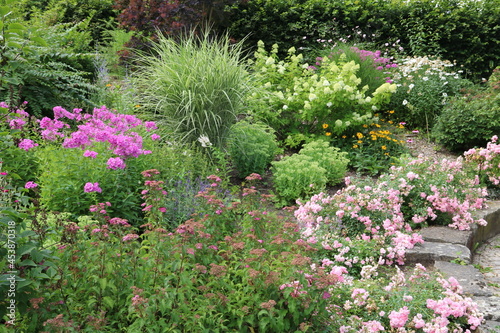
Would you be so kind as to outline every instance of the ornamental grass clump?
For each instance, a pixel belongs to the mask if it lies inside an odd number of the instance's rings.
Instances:
[[[205,31],[197,37],[194,33],[184,35],[177,41],[162,34],[158,34],[158,41],[153,44],[152,50],[153,54],[142,54],[138,59],[140,66],[134,77],[134,82],[140,91],[139,102],[142,110],[161,124],[162,128],[175,132],[183,142],[194,142],[204,134],[216,147],[221,147],[227,138],[228,130],[237,120],[237,116],[241,111],[242,101],[249,88],[248,81],[248,74],[242,64],[242,41],[232,45],[228,36],[214,37],[209,31]]]

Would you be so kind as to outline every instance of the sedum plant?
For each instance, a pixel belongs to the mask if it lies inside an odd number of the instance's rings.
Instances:
[[[228,36],[220,37],[213,37],[208,30],[197,36],[193,34],[185,35],[178,41],[163,35],[158,36],[158,40],[152,47],[153,54],[141,54],[138,60],[140,65],[135,77],[135,83],[140,91],[139,102],[150,115],[164,127],[177,133],[184,142],[195,142],[199,137],[206,136],[215,146],[220,147],[226,140],[229,128],[237,121],[237,116],[241,111],[242,100],[248,89],[248,74],[240,62],[242,56],[241,51],[241,43],[231,44]]]
[[[319,165],[325,169],[328,184],[333,185],[337,184],[342,181],[345,175],[349,161],[345,152],[340,152],[339,148],[330,146],[329,142],[322,140],[316,140],[304,145],[299,154],[313,158],[313,160],[318,161]]]
[[[279,149],[274,132],[269,126],[261,123],[250,123],[246,121],[240,121],[231,127],[228,144],[228,149],[231,160],[240,177],[243,178],[253,173],[262,174],[274,158]]]
[[[347,153],[341,152],[338,148],[330,147],[328,142],[321,140],[316,140],[305,145],[298,154],[288,156],[279,161],[273,162],[273,177],[274,185],[278,195],[282,199],[282,203],[289,203],[296,199],[308,197],[325,189],[326,185],[334,185],[340,182],[343,178],[346,172],[349,161],[346,157]]]

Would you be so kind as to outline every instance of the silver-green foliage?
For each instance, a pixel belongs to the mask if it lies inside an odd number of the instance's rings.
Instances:
[[[240,63],[241,57],[241,43],[231,44],[228,36],[220,37],[213,37],[207,30],[200,35],[186,34],[178,42],[163,35],[159,36],[158,40],[153,46],[153,55],[142,54],[140,58],[140,69],[136,77],[137,86],[141,92],[141,105],[156,116],[156,120],[180,135],[183,141],[194,142],[202,135],[206,135],[214,145],[220,147],[225,140],[230,126],[236,122],[236,116],[240,110],[242,98],[248,89],[248,74]]]
[[[250,123],[246,121],[240,121],[232,126],[229,134],[228,149],[233,165],[241,177],[245,177],[252,173],[262,174],[278,152],[278,144],[273,130],[267,125],[260,123]]]

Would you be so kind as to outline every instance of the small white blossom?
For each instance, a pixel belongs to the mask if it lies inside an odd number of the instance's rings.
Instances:
[[[201,146],[205,148],[208,147],[212,146],[212,144],[209,139],[208,136],[204,135],[201,135],[198,139],[199,143],[200,141]]]

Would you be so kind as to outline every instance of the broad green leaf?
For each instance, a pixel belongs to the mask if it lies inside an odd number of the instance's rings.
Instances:
[[[107,285],[107,280],[103,278],[104,279],[100,279],[99,282],[100,286],[102,290],[105,290]]]
[[[18,248],[16,252],[17,256],[21,257],[22,256],[26,254],[31,252],[36,246],[33,244],[27,244]]]
[[[41,46],[47,46],[47,44],[45,40],[43,38],[39,37],[32,37],[31,40],[37,44]]]
[[[20,264],[19,262],[19,266],[35,266],[36,268],[37,264],[34,261],[30,259],[25,259],[27,260],[23,260]]]
[[[103,299],[103,302],[107,307],[112,308],[113,308],[115,302],[114,301],[111,297],[107,296],[106,295]]]
[[[20,30],[21,32],[26,29],[22,24],[18,23],[12,23],[8,25],[8,29],[11,30]]]
[[[11,12],[10,7],[8,6],[0,6],[0,16],[4,17],[10,14]]]

